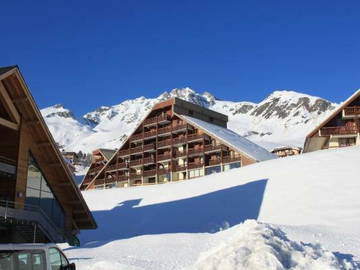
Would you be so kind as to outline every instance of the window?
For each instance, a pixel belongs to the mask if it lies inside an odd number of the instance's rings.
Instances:
[[[35,250],[12,251],[0,251],[0,270],[46,270],[46,266],[45,255],[43,251]]]
[[[68,265],[69,263],[67,259],[65,257],[58,249],[54,248],[50,248],[49,251],[49,260],[51,267],[52,270],[61,270],[62,268],[63,267]]]
[[[189,110],[188,112],[191,117],[194,113],[192,110]]]
[[[341,147],[352,146],[356,144],[356,138],[339,138],[339,146]]]
[[[53,220],[55,224],[61,228],[64,227],[64,212],[59,203],[55,197],[49,186],[47,181],[42,172],[31,153],[29,153],[28,175],[27,180],[26,196],[25,203],[33,205],[38,206]]]
[[[221,172],[221,166],[213,166],[215,167],[211,167],[205,168],[205,175],[207,175],[215,173]]]

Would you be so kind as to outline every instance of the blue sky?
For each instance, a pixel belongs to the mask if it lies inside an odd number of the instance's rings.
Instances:
[[[43,107],[62,103],[80,115],[103,105],[110,105],[139,96],[154,97],[167,90],[188,86],[200,92],[209,91],[220,99],[258,102],[277,89],[290,89],[326,98],[336,102],[342,101],[360,87],[360,18],[360,1],[334,1],[330,0],[294,1],[256,1],[252,0],[230,1],[147,0],[95,1],[19,1],[3,0],[1,6],[0,66],[18,64],[39,106]]]

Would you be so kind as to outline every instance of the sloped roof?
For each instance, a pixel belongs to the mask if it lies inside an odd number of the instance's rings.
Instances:
[[[8,66],[6,67],[0,67],[0,75],[1,75],[15,68],[17,68],[17,66]]]
[[[323,121],[315,128],[308,134],[306,138],[312,137],[320,128],[324,127],[324,126],[347,106],[357,98],[360,97],[360,89],[359,89],[345,101],[332,113]]]
[[[99,150],[104,156],[107,160],[110,160],[112,156],[113,156],[116,151],[117,150],[108,149],[100,148]]]
[[[252,142],[229,129],[200,120],[189,116],[181,115],[177,115],[181,118],[206,132],[210,135],[215,137],[222,141],[223,143],[244,154],[258,161],[263,161],[277,158],[277,156],[271,153],[262,147]]]
[[[53,168],[54,174],[49,176],[50,183],[49,183],[52,188],[57,187],[54,191],[55,195],[59,195],[61,193],[60,200],[63,204],[65,199],[68,199],[70,204],[72,204],[74,212],[77,211],[82,213],[85,215],[73,215],[73,221],[79,229],[95,229],[97,225],[80,191],[74,182],[73,177],[54,140],[34,100],[18,67],[14,66],[10,67],[1,68],[4,76],[0,73],[0,79],[3,83],[7,82],[9,85],[8,93],[16,108],[22,116],[22,121],[25,125],[29,122],[38,123],[28,126],[37,136],[41,138],[41,143],[38,147],[42,152],[46,152],[49,164],[56,164],[60,165]],[[60,189],[65,189],[67,196],[63,198],[63,194]],[[56,178],[54,176],[56,172]]]

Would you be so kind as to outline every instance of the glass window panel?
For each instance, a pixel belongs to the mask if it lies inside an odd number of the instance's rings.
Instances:
[[[44,253],[35,253],[33,254],[32,255],[32,262],[33,266],[32,270],[45,270],[46,268],[45,258]]]
[[[54,198],[52,193],[48,192],[41,191],[40,207],[41,207],[48,216],[51,216],[52,214],[52,209]]]
[[[26,192],[26,196],[25,203],[28,204],[35,205],[39,205],[40,203],[40,190],[29,188],[27,188]]]
[[[27,252],[25,253],[21,253],[17,254],[18,264],[19,266],[19,270],[32,270],[31,253]]]
[[[41,173],[36,167],[31,164],[28,169],[27,186],[32,188],[39,189],[41,188]]]
[[[51,267],[52,270],[60,270],[61,268],[61,259],[59,250],[58,250],[54,248],[50,248],[49,251],[49,260]]]

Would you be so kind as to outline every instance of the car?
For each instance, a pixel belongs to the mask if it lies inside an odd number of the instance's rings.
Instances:
[[[62,251],[54,244],[0,244],[0,270],[76,270],[76,267],[74,263],[70,263]]]

